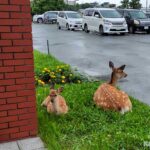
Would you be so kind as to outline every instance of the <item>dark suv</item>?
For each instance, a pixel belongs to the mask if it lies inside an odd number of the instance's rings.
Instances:
[[[118,12],[125,18],[128,25],[128,29],[130,33],[135,33],[137,31],[147,31],[145,32],[150,33],[150,18],[147,17],[144,12],[136,9],[117,9]]]

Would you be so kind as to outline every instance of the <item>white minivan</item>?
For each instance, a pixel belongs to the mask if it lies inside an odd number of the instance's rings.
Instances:
[[[62,11],[61,13],[60,11],[57,17],[57,23],[58,29],[65,28],[67,28],[69,30],[82,29],[82,18],[80,14],[76,12],[72,11]]]
[[[115,9],[107,8],[87,8],[89,9],[85,9],[83,19],[83,30],[88,33],[90,31],[95,31],[100,33],[101,35],[111,33],[117,33],[124,34],[128,32],[128,27],[125,18],[122,17]]]

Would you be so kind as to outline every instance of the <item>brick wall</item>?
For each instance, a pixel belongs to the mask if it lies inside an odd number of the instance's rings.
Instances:
[[[0,0],[0,142],[14,140],[27,137],[34,136],[37,134],[37,123],[36,112],[35,95],[34,77],[33,54],[32,42],[31,27],[30,2],[30,0]]]

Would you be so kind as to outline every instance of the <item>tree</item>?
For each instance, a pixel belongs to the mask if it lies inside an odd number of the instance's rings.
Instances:
[[[140,0],[131,0],[130,4],[130,8],[135,9],[140,9],[142,5],[140,2]]]
[[[129,0],[125,0],[121,1],[121,3],[122,5],[119,7],[124,8],[129,8],[130,3]]]

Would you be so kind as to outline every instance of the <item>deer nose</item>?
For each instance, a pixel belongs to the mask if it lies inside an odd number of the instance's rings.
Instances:
[[[126,78],[128,75],[126,73],[124,77]]]

